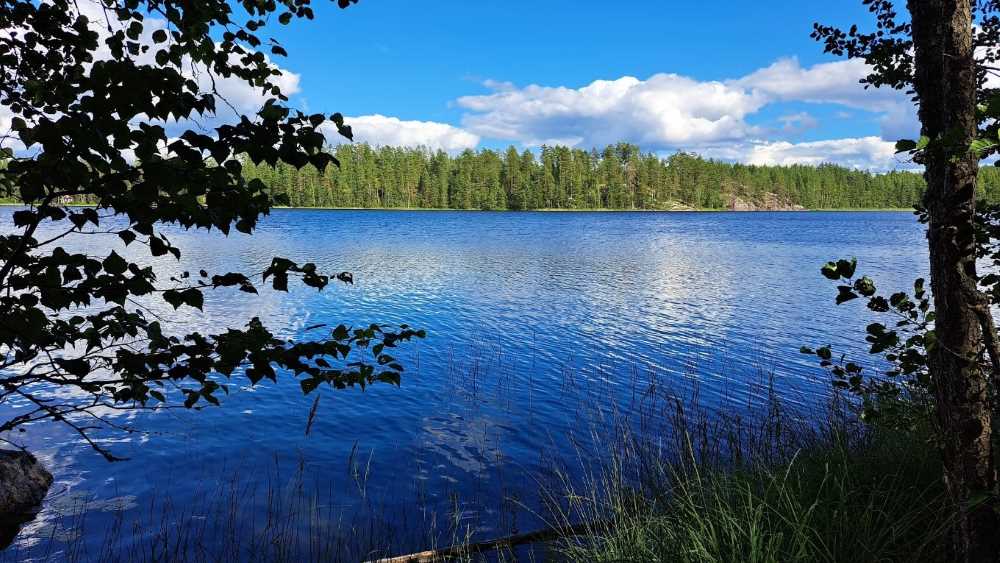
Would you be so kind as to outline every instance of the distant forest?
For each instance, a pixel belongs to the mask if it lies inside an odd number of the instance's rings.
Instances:
[[[592,151],[558,146],[543,146],[538,152],[518,149],[466,151],[456,155],[421,148],[373,147],[367,144],[340,145],[330,149],[340,161],[340,167],[329,167],[323,174],[310,165],[300,169],[281,163],[275,167],[242,159],[245,178],[263,180],[273,192],[287,195],[291,207],[408,208],[488,210],[576,209],[642,210],[764,208],[843,209],[908,208],[919,202],[926,183],[918,172],[897,171],[879,174],[830,164],[775,166],[743,165],[707,159],[682,151],[665,158],[641,151],[637,146],[623,143]],[[1000,202],[1000,168],[985,165],[980,172],[980,196],[993,203]],[[8,195],[0,194],[0,202],[16,200]],[[82,199],[77,203],[97,203]]]
[[[342,166],[329,168],[321,174],[311,166],[299,169],[286,165],[273,167],[244,162],[245,176],[263,180],[276,192],[285,193],[293,207],[422,208],[496,210],[565,209],[726,209],[741,205],[799,206],[810,209],[841,208],[909,208],[919,201],[925,185],[922,175],[911,172],[870,173],[832,165],[753,166],[708,160],[685,152],[662,158],[626,143],[590,151],[565,147],[542,147],[538,153],[518,149],[466,151],[454,156],[419,148],[373,147],[366,144],[344,145],[332,149]],[[1000,170],[986,166],[981,174],[983,195],[992,200],[1000,199]]]

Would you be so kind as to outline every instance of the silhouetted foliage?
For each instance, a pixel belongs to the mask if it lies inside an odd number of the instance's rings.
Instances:
[[[109,460],[117,459],[89,436],[93,430],[116,425],[101,413],[181,403],[188,407],[218,403],[230,377],[242,374],[253,384],[286,371],[298,376],[306,394],[324,383],[339,388],[382,381],[398,384],[403,369],[387,350],[422,333],[406,327],[336,327],[313,341],[278,338],[256,318],[219,334],[184,333],[184,326],[161,321],[148,309],[149,300],[163,299],[175,308],[203,306],[205,290],[237,290],[255,295],[261,282],[286,292],[290,277],[319,290],[332,280],[314,266],[276,257],[263,272],[185,273],[165,279],[159,266],[183,254],[162,232],[163,226],[250,233],[273,206],[288,203],[259,179],[246,179],[243,162],[327,170],[337,159],[322,150],[324,137],[318,128],[329,120],[345,138],[352,134],[340,115],[306,114],[289,109],[276,79],[281,73],[267,58],[286,54],[275,40],[261,36],[267,25],[314,17],[309,0],[251,1],[100,0],[96,3],[52,0],[0,2],[0,105],[14,113],[12,131],[20,148],[3,150],[8,161],[0,173],[0,187],[25,207],[13,214],[14,225],[0,236],[0,400],[21,405],[16,415],[0,424],[0,432],[49,419],[68,425]],[[207,132],[196,121],[213,115],[226,101],[215,86],[217,78],[238,79],[265,97],[257,115],[242,115]],[[66,251],[60,242],[82,234],[107,238],[108,253],[97,256]],[[66,207],[75,198],[94,204],[90,207]],[[338,0],[342,9],[357,0]]]

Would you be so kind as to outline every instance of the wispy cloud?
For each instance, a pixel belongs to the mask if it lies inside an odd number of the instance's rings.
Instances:
[[[794,114],[784,115],[778,118],[778,122],[782,124],[781,131],[787,134],[798,134],[811,129],[819,128],[819,121],[809,113],[805,112],[799,112]]]

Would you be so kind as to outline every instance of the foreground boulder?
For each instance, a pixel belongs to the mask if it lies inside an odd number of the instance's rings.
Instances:
[[[22,451],[0,450],[0,549],[9,545],[16,535],[21,525],[33,518],[53,481],[53,477],[37,460],[33,455]]]

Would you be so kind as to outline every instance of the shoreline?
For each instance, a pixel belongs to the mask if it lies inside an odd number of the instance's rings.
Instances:
[[[388,208],[384,207],[369,208],[363,207],[300,207],[274,206],[274,210],[350,211],[394,211],[461,212],[502,213],[732,213],[736,214],[751,213],[796,213],[831,212],[913,212],[913,208],[826,208],[804,209],[745,210],[706,208],[646,209],[621,209],[589,208],[575,209],[547,208],[516,210],[506,209],[496,210],[437,208],[399,207]],[[0,202],[0,207],[25,207],[21,203]],[[65,207],[92,207],[88,204],[72,203],[63,205]]]
[[[741,210],[706,208],[652,209],[619,209],[589,208],[575,209],[547,208],[516,210],[507,209],[499,210],[469,209],[401,207],[387,208],[344,207],[290,207],[280,206],[271,209],[290,210],[358,211],[405,211],[454,212],[505,213],[732,213],[736,214],[751,213],[799,213],[822,212],[905,212],[912,213],[914,208],[828,208],[806,209],[756,210]]]

